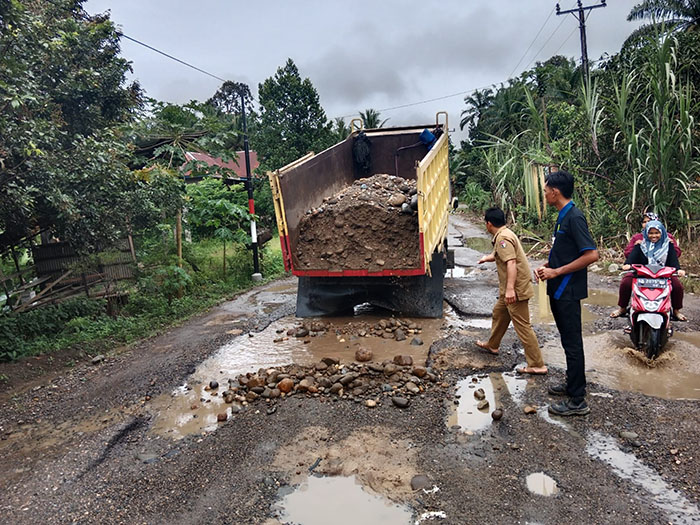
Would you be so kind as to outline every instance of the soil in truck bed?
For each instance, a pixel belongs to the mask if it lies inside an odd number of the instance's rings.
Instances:
[[[416,186],[416,181],[385,174],[378,174],[355,181],[352,185],[325,199],[321,205],[306,212],[299,224],[299,240],[296,251],[296,256],[300,270],[324,270],[331,271],[354,270],[365,270],[376,272],[386,269],[399,269],[418,268],[420,264]]]

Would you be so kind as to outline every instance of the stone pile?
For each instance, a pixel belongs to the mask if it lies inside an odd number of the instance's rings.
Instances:
[[[300,395],[322,398],[345,399],[362,402],[369,407],[375,406],[384,398],[391,398],[394,405],[401,408],[407,407],[412,397],[421,395],[438,382],[439,376],[429,368],[414,365],[410,355],[396,355],[392,361],[341,364],[336,358],[326,357],[312,366],[291,365],[279,368],[261,369],[256,373],[243,374],[228,380],[228,388],[220,394],[227,404],[237,403],[244,405],[264,400],[269,403],[275,400],[291,396]],[[210,395],[218,395],[218,382],[215,388],[211,388],[212,383],[205,389],[210,391]]]
[[[418,336],[422,331],[422,326],[412,321],[405,320],[392,317],[388,319],[382,319],[375,323],[363,322],[354,322],[344,323],[336,327],[332,323],[324,321],[304,321],[286,331],[287,337],[306,338],[324,335],[328,332],[332,332],[339,336],[343,336],[352,339],[366,337],[379,337],[385,339],[393,339],[400,342],[411,336],[411,345],[422,345],[423,341]],[[277,343],[287,339],[283,336],[273,340]]]

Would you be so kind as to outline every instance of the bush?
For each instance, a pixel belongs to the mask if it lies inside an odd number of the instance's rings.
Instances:
[[[460,202],[462,202],[471,210],[479,214],[483,213],[488,208],[493,205],[493,200],[492,196],[488,191],[484,190],[478,182],[471,180],[465,184],[460,196]]]
[[[50,305],[23,313],[11,313],[0,316],[0,360],[11,360],[28,353],[27,348],[28,343],[35,339],[42,338],[51,338],[63,332],[73,319],[83,319],[91,321],[105,315],[105,301],[85,298],[80,298],[67,301],[57,305]]]

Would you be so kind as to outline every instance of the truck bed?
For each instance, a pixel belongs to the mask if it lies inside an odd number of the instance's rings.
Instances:
[[[285,267],[297,276],[412,276],[430,273],[430,262],[433,252],[442,250],[442,242],[445,238],[450,197],[447,152],[447,135],[443,133],[430,150],[419,141],[421,131],[434,125],[364,131],[371,142],[372,173],[364,173],[354,165],[352,153],[353,142],[358,133],[354,133],[345,140],[316,155],[310,154],[279,170],[268,174],[271,183]],[[350,267],[318,263],[318,267],[309,267],[309,263],[301,264],[297,255],[299,249],[303,249],[300,228],[306,213],[322,208],[324,201],[352,185],[356,181],[373,173],[386,174],[416,181],[418,194],[417,227],[413,232],[415,255],[411,264],[376,265],[376,260],[361,264],[355,261]],[[354,231],[356,242],[364,245],[372,236],[372,228]],[[329,242],[330,236],[319,235],[319,243]]]

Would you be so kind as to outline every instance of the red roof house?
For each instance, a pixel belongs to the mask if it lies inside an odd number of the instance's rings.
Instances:
[[[186,161],[197,161],[206,163],[209,166],[214,166],[223,167],[232,170],[237,178],[246,178],[245,156],[244,151],[238,151],[236,154],[237,165],[233,159],[225,162],[219,157],[213,157],[205,153],[195,152],[185,152]],[[257,154],[254,150],[249,152],[251,174],[255,177],[254,172],[259,165]],[[220,174],[213,174],[212,177],[218,178],[222,178]],[[186,177],[190,177],[191,172],[187,171],[185,174]],[[193,176],[190,178],[202,178],[198,176]]]

